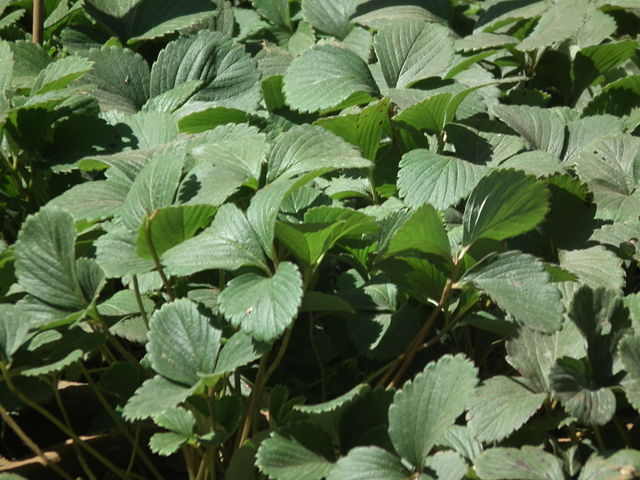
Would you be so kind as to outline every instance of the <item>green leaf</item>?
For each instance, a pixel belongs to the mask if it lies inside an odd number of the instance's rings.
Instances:
[[[211,19],[216,14],[210,2],[203,0],[187,0],[177,3],[167,0],[89,0],[85,6],[89,14],[116,34],[130,43],[141,40],[158,38],[173,32],[189,28]]]
[[[570,37],[583,26],[587,16],[594,8],[592,4],[587,0],[575,0],[571,2],[559,2],[551,5],[542,14],[532,33],[516,47],[522,51],[527,51],[539,49],[553,45]]]
[[[222,107],[213,107],[183,116],[178,122],[179,129],[181,133],[186,133],[193,134],[202,132],[213,129],[218,126],[226,124],[239,124],[247,122],[247,115],[244,111],[232,108]]]
[[[310,405],[295,405],[293,409],[300,412],[319,415],[320,414],[334,412],[339,409],[343,409],[354,403],[358,399],[371,390],[368,384],[359,384],[344,394],[329,401],[318,404]]]
[[[262,442],[256,456],[256,464],[261,471],[265,473],[271,478],[276,478],[280,480],[320,480],[328,475],[333,467],[333,454],[330,440],[322,430],[312,424],[301,423],[276,431],[267,439]]]
[[[137,140],[137,146],[141,149],[149,149],[161,146],[174,141],[178,139],[178,131],[175,117],[169,114],[161,112],[140,112],[123,118],[123,123],[130,127],[134,136]]]
[[[598,216],[605,219],[622,220],[629,220],[638,216],[635,213],[640,206],[640,193],[637,187],[640,180],[640,139],[627,134],[619,134],[602,138],[591,144],[575,157],[576,170],[581,179],[587,183],[594,194],[595,202],[598,207]]]
[[[458,425],[453,425],[447,430],[439,443],[439,445],[451,448],[467,459],[473,462],[476,456],[483,450],[482,445],[473,435],[469,428]]]
[[[355,12],[358,2],[357,0],[302,0],[302,14],[304,19],[318,30],[333,36],[341,40],[345,38],[351,29],[350,18]]]
[[[627,373],[622,383],[627,398],[630,404],[638,411],[640,411],[640,336],[636,335],[626,337],[619,343],[618,350],[622,364]]]
[[[302,125],[291,128],[285,133],[278,137],[269,155],[267,163],[267,181],[271,182],[280,176],[291,177],[321,169],[356,168],[366,168],[372,165],[369,161],[363,158],[356,148],[346,142],[336,135],[318,126]]]
[[[640,105],[640,101],[637,96],[640,92],[640,75],[633,75],[621,78],[608,84],[599,91],[583,109],[583,115],[608,114],[617,116],[621,116],[630,114],[632,110]]]
[[[152,368],[162,376],[175,382],[191,386],[198,383],[202,375],[213,373],[220,344],[221,332],[210,325],[210,319],[199,312],[196,304],[186,299],[181,299],[165,305],[152,316],[150,323],[149,340],[147,347]]]
[[[485,451],[476,458],[475,469],[480,477],[487,480],[509,480],[513,479],[528,480],[561,480],[565,479],[559,459],[552,455],[538,448],[530,446],[524,446],[520,449],[512,448],[493,448]]]
[[[29,293],[35,297],[54,306],[72,310],[78,310],[88,306],[90,299],[85,297],[77,277],[75,265],[75,245],[76,231],[73,219],[69,213],[54,208],[46,207],[36,214],[27,218],[20,231],[15,246],[15,262],[16,276],[20,285]]]
[[[431,362],[413,381],[406,383],[402,389],[395,394],[393,403],[389,410],[389,434],[397,452],[414,466],[419,467],[423,465],[430,451],[465,408],[472,395],[477,382],[477,369],[462,355],[452,356],[446,355],[436,362]]]
[[[197,422],[191,411],[179,407],[177,408],[171,408],[154,417],[154,421],[157,425],[171,431],[167,433],[156,433],[150,438],[149,445],[151,450],[159,455],[168,456],[172,454],[176,451],[193,436],[193,431]]]
[[[205,30],[187,37],[181,37],[171,42],[161,51],[152,67],[150,77],[150,95],[153,97],[172,89],[186,81],[199,80],[204,83],[201,89],[192,97],[190,101],[215,101],[219,105],[244,109],[254,109],[259,97],[259,75],[256,62],[244,50],[242,46],[236,44],[219,33]]]
[[[387,97],[378,102],[365,108],[358,116],[355,129],[356,129],[357,144],[361,150],[364,157],[372,161],[376,161],[376,156],[379,149],[384,127],[388,122],[388,112],[390,105],[390,99]]]
[[[38,75],[35,79],[32,89],[32,95],[36,93],[41,94],[66,87],[92,69],[94,63],[84,58],[71,56],[63,58],[51,63],[43,70]]]
[[[537,412],[547,397],[547,393],[537,393],[531,390],[526,379],[519,377],[494,376],[488,379],[477,389],[468,407],[467,420],[469,427],[473,432],[478,440],[485,442],[493,442],[502,440],[518,429]]]
[[[240,330],[230,337],[221,349],[213,375],[220,375],[232,372],[237,368],[250,363],[260,357],[263,352],[253,341],[250,337]]]
[[[324,45],[311,48],[292,61],[284,76],[284,85],[283,89],[288,104],[299,111],[306,112],[313,112],[335,107],[345,101],[353,94],[362,93],[373,95],[377,94],[377,86],[366,64],[361,58],[351,51],[330,45]]]
[[[610,135],[623,133],[623,124],[619,118],[611,115],[596,115],[578,119],[568,124],[568,139],[565,151],[563,155],[563,163],[570,166],[574,164],[576,159],[581,153],[589,148],[591,143],[603,137]]]
[[[24,342],[26,339],[28,331],[30,327],[30,323],[28,319],[22,317],[15,305],[5,304],[0,304],[0,355],[4,361],[10,361],[13,355]]]
[[[154,433],[149,440],[149,448],[154,453],[161,456],[170,456],[178,450],[189,440],[182,435],[172,432],[162,432],[160,433]]]
[[[560,159],[563,148],[565,137],[565,123],[560,110],[552,109],[544,109],[539,107],[522,105],[495,105],[492,112],[502,121],[522,136],[528,143],[531,148],[546,151],[555,157]]]
[[[93,93],[99,101],[102,110],[118,110],[129,113],[134,113],[140,109],[149,98],[149,87],[150,71],[147,63],[142,56],[130,50],[114,47],[104,47],[100,49],[92,49],[78,52],[78,54],[94,62],[94,68],[87,74],[83,76],[80,82],[95,85],[96,89]]]
[[[48,206],[65,210],[71,214],[76,221],[81,220],[95,220],[110,217],[117,213],[123,203],[128,192],[128,188],[116,182],[105,180],[96,180],[75,185],[48,203]]]
[[[595,388],[591,383],[588,377],[587,366],[584,362],[566,357],[557,360],[556,364],[552,369],[549,377],[554,396],[559,399],[567,412],[578,419],[579,421],[588,425],[604,425],[610,421],[616,411],[616,402],[614,393],[607,387]]]
[[[157,255],[161,256],[167,250],[192,237],[203,227],[207,225],[215,213],[215,207],[204,205],[192,205],[190,206],[178,206],[161,208],[153,213],[147,221],[150,225],[148,235],[146,229],[146,224],[142,225],[138,230],[136,241],[136,253],[142,258],[152,260],[153,256],[149,245],[151,241]]]
[[[506,344],[507,360],[510,365],[531,382],[531,390],[537,393],[551,391],[549,384],[549,374],[551,369],[555,364],[556,359],[566,356],[579,358],[585,354],[585,342],[572,322],[564,322],[562,329],[551,334],[543,333],[523,326],[519,327],[514,337],[509,339]]]
[[[167,271],[173,275],[182,276],[209,269],[221,269],[234,270],[245,265],[253,265],[268,271],[265,257],[257,234],[242,212],[234,204],[226,204],[220,207],[210,227],[200,234],[166,251],[162,257],[162,263],[167,267]]]
[[[183,164],[183,159],[170,153],[156,156],[144,166],[136,178],[122,206],[122,222],[129,230],[137,230],[143,223],[145,218],[157,209],[169,206],[173,204],[182,172]]]
[[[381,253],[382,259],[398,255],[410,256],[415,255],[435,255],[444,259],[446,266],[452,263],[449,240],[441,216],[431,205],[425,204],[413,211],[395,231]]]
[[[468,246],[480,238],[487,238],[497,240],[503,240],[529,231],[541,222],[547,213],[549,193],[541,183],[537,182],[534,178],[517,171],[509,170],[497,170],[482,178],[472,192],[467,202],[463,218],[463,244]]]
[[[339,459],[327,477],[327,480],[406,480],[410,478],[411,474],[403,464],[398,457],[376,446],[358,447],[353,449],[345,456]]]
[[[178,405],[187,399],[194,392],[194,387],[190,388],[174,383],[158,375],[150,379],[147,379],[136,391],[134,395],[129,399],[123,410],[123,414],[124,418],[130,421],[140,420],[152,417]]]
[[[419,476],[419,480],[463,480],[468,470],[468,466],[464,459],[457,453],[452,451],[441,451],[427,458],[425,465],[426,472]]]
[[[289,1],[287,0],[252,0],[252,3],[255,9],[265,18],[275,25],[290,30],[292,29]]]
[[[172,113],[185,104],[205,83],[197,79],[192,81],[185,82],[150,99],[143,105],[142,110],[145,111],[150,111]]]
[[[576,275],[580,282],[595,288],[600,286],[621,291],[625,284],[625,272],[622,266],[622,261],[614,253],[602,246],[598,245],[587,249],[567,251],[562,250],[558,252],[559,263],[562,268]]]
[[[640,452],[636,450],[626,449],[617,451],[609,456],[603,456],[593,453],[584,466],[580,474],[579,480],[598,480],[602,479],[613,480],[630,480],[635,477],[640,469]]]
[[[302,279],[296,266],[288,262],[282,262],[273,277],[265,277],[252,273],[247,273],[232,279],[221,293],[219,298],[221,311],[231,322],[234,326],[239,327],[255,339],[267,342],[274,340],[284,332],[291,324],[301,303],[302,293]]]
[[[418,19],[404,19],[389,23],[381,28],[375,38],[374,47],[386,82],[389,87],[406,87],[419,80],[440,75],[446,71],[453,61],[454,55],[454,43],[450,30],[443,26]]]
[[[549,275],[545,270],[544,265],[533,256],[516,251],[511,251],[499,255],[487,263],[481,262],[476,267],[465,274],[461,281],[470,283],[486,293],[504,310],[515,317],[517,321],[533,329],[550,332],[560,329],[563,321],[563,311],[560,292],[550,281]]]
[[[416,208],[425,203],[429,203],[439,210],[443,210],[456,204],[468,195],[486,170],[482,167],[452,156],[445,156],[423,149],[416,149],[404,154],[400,163],[397,183],[400,195],[409,206]]]
[[[99,238],[95,241],[96,253],[96,257],[99,264],[102,268],[107,278],[115,278],[127,275],[140,274],[149,272],[155,268],[153,261],[140,258],[136,251],[136,233],[128,230],[122,226],[118,226]]]
[[[266,136],[258,131],[255,127],[250,127],[246,125],[235,125],[234,124],[219,127],[209,132],[212,137],[214,132],[220,132],[220,138],[208,138],[206,143],[193,149],[192,155],[199,160],[210,161],[215,165],[239,172],[256,180],[260,179],[261,171],[269,146],[266,140]],[[221,132],[227,132],[226,136]]]
[[[377,231],[377,227],[371,218],[359,212],[343,208],[327,207],[318,207],[305,212],[305,222],[300,224],[279,222],[276,226],[276,235],[296,257],[303,266],[308,267],[314,265],[343,237],[356,234],[362,235],[368,233],[373,233]]]
[[[597,45],[593,45],[582,49],[576,54],[573,66],[573,71],[575,80],[574,85],[574,96],[576,97],[586,88],[595,82],[603,74],[609,71],[631,57],[634,53],[638,45],[635,40],[622,40],[624,41],[613,42]]]
[[[105,316],[122,316],[140,313],[140,308],[137,301],[135,293],[133,290],[120,290],[108,299],[97,306],[98,313]],[[141,295],[142,305],[147,313],[153,310],[155,305],[153,301],[145,295]]]

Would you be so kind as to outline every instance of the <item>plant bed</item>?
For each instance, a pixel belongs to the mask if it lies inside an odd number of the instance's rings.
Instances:
[[[0,415],[0,478],[170,479],[380,480],[629,479],[640,476],[640,298],[637,242],[640,237],[640,7],[635,0],[428,1],[336,0],[125,0],[117,2],[102,0],[0,0]]]

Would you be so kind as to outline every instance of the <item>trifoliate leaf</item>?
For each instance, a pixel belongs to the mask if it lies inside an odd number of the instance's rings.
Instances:
[[[179,450],[189,439],[180,434],[172,432],[162,432],[160,433],[154,433],[149,440],[149,448],[154,453],[161,456],[169,456]]]
[[[168,113],[149,111],[141,111],[123,118],[121,122],[131,128],[132,135],[137,139],[137,147],[142,150],[162,146],[178,139],[178,130],[176,120],[174,116]]]
[[[350,18],[355,12],[358,4],[358,0],[303,0],[301,5],[303,18],[317,29],[341,40],[345,38],[351,29]]]
[[[532,33],[516,47],[522,51],[526,51],[540,49],[562,41],[570,37],[583,26],[587,16],[594,8],[588,0],[576,0],[569,3],[565,2],[561,2],[553,4],[547,8],[541,16]]]
[[[232,372],[237,368],[248,364],[260,357],[263,352],[264,348],[262,348],[253,341],[250,336],[241,331],[232,335],[221,348],[213,375],[221,375],[227,373]]]
[[[183,166],[183,160],[178,156],[171,154],[163,154],[155,157],[145,165],[136,178],[122,206],[122,223],[130,230],[137,230],[143,223],[145,218],[157,209],[173,205]]]
[[[140,109],[149,98],[149,86],[150,70],[147,63],[142,56],[128,49],[123,49],[115,47],[104,47],[100,49],[92,49],[78,52],[80,55],[94,62],[94,67],[89,73],[83,76],[80,82],[95,85],[96,89],[93,93],[99,101],[102,110],[118,110],[129,113],[134,113]]]
[[[377,86],[366,64],[361,58],[351,51],[330,45],[322,45],[310,49],[292,61],[284,76],[284,91],[287,102],[291,107],[304,112],[313,112],[335,107],[340,104],[354,94],[361,93],[372,95],[377,94]]]
[[[400,169],[397,182],[400,195],[408,205],[416,208],[424,203],[428,203],[440,210],[453,206],[468,195],[486,170],[482,167],[452,156],[445,156],[423,149],[416,149],[404,155],[399,165]]]
[[[234,326],[239,327],[255,339],[267,342],[274,340],[284,332],[291,324],[301,303],[302,293],[302,279],[296,266],[288,262],[281,262],[273,277],[265,277],[252,273],[247,273],[233,279],[229,282],[219,297],[221,311],[231,322]]]
[[[468,466],[464,459],[457,453],[452,451],[440,451],[428,457],[425,463],[425,472],[418,478],[421,480],[463,480],[468,470]]]
[[[506,346],[507,355],[506,360],[523,376],[531,382],[531,390],[536,393],[545,392],[550,392],[548,377],[551,369],[555,364],[556,359],[565,356],[579,358],[585,354],[585,342],[572,322],[564,322],[562,329],[551,334],[544,333],[522,326],[518,328],[515,336],[507,341]]]
[[[270,437],[262,442],[256,456],[256,466],[271,478],[281,480],[298,480],[302,478],[310,480],[319,480],[326,477],[333,468],[333,452],[330,440],[324,432],[314,425],[307,423],[301,423],[273,432]]]
[[[464,427],[460,425],[452,425],[446,432],[438,444],[453,449],[461,455],[472,462],[479,453],[483,450],[482,445],[473,435],[471,431],[468,427]]]
[[[168,272],[174,275],[187,275],[207,269],[223,269],[234,270],[245,265],[253,265],[263,269],[267,269],[265,257],[256,233],[242,212],[234,204],[224,204],[218,211],[210,227],[200,234],[166,251],[162,257],[162,261]]]
[[[494,114],[501,120],[517,132],[527,141],[531,148],[545,151],[559,159],[563,149],[565,137],[565,122],[559,111],[552,109],[543,109],[539,107],[522,105],[495,105],[493,109]]]
[[[477,439],[484,442],[493,442],[501,440],[508,436],[519,428],[540,408],[547,396],[547,393],[537,393],[531,390],[526,379],[522,377],[516,377],[494,376],[485,381],[476,391],[473,398],[470,402],[467,417],[468,426],[474,433]]]
[[[82,57],[70,56],[58,60],[49,64],[45,69],[41,71],[35,79],[32,89],[32,93],[42,94],[47,92],[64,88],[91,70],[93,63]]]
[[[170,408],[175,407],[187,399],[193,392],[195,388],[189,388],[172,382],[158,375],[145,381],[129,399],[123,410],[123,415],[125,419],[132,421],[145,419],[160,414]]]
[[[472,394],[477,382],[477,369],[462,355],[453,356],[447,355],[436,362],[430,363],[413,381],[406,383],[402,389],[395,394],[393,403],[389,410],[389,434],[394,446],[399,454],[413,465],[418,467],[423,465],[429,453],[436,443],[464,410]]]
[[[588,425],[604,425],[610,421],[616,411],[616,401],[614,393],[608,387],[596,388],[590,381],[586,363],[582,361],[566,357],[557,360],[555,365],[552,369],[549,377],[554,396],[559,399],[567,412],[578,419],[579,421]]]
[[[27,218],[20,231],[15,246],[15,265],[18,282],[26,291],[35,297],[54,306],[72,310],[78,310],[86,307],[91,299],[85,297],[77,277],[75,265],[75,245],[76,231],[73,219],[69,213],[55,208],[45,207],[36,214]]]
[[[199,312],[196,304],[186,299],[181,299],[165,305],[152,316],[150,323],[149,340],[147,347],[152,368],[161,375],[175,382],[191,386],[199,382],[201,375],[211,374],[214,370],[220,344],[221,332],[210,325],[210,319]]]
[[[96,253],[96,258],[99,264],[102,268],[107,278],[115,278],[130,275],[140,274],[149,272],[155,268],[153,261],[149,259],[142,259],[136,252],[136,233],[127,229],[123,226],[118,226],[102,236],[95,241]]]
[[[568,124],[568,134],[567,145],[563,157],[563,163],[571,167],[583,151],[588,151],[590,144],[603,137],[623,133],[623,125],[621,120],[617,117],[610,115],[596,115],[578,119]]]
[[[336,135],[318,126],[302,125],[291,128],[285,133],[278,137],[269,155],[267,163],[267,181],[271,182],[281,176],[291,177],[316,170],[327,169],[366,168],[373,164],[361,156],[357,149]]]
[[[358,447],[353,449],[345,456],[339,459],[327,477],[327,480],[406,480],[410,478],[411,474],[398,457],[376,446]]]
[[[195,95],[191,97],[191,101],[215,101],[219,105],[244,109],[254,109],[259,97],[259,75],[256,62],[244,51],[243,47],[226,38],[221,33],[204,30],[187,37],[181,37],[171,42],[159,53],[158,58],[152,67],[150,77],[150,95],[154,97],[187,81],[199,80],[205,83]]]
[[[449,29],[436,23],[426,22],[419,19],[404,19],[389,23],[381,28],[375,38],[374,47],[386,82],[389,87],[406,87],[419,80],[440,75],[444,73],[453,61],[455,49],[453,39]]]
[[[627,373],[626,377],[622,381],[626,396],[630,404],[638,411],[640,411],[640,336],[627,336],[619,343],[618,350],[621,361]]]
[[[637,187],[640,180],[640,139],[627,134],[619,134],[602,138],[590,145],[575,157],[576,170],[581,179],[587,183],[594,194],[595,200],[598,207],[598,217],[615,220],[629,220],[637,217],[636,212],[640,205],[640,192]]]
[[[559,263],[562,268],[576,275],[581,282],[594,288],[601,287],[614,289],[621,291],[625,283],[625,273],[621,265],[621,259],[617,257],[614,253],[601,246],[595,246],[586,249],[566,251],[562,250],[558,252]]]
[[[565,480],[560,460],[554,456],[536,447],[525,446],[520,449],[512,448],[493,448],[485,451],[478,456],[474,466],[477,473],[481,478],[488,480],[509,480],[513,479],[528,480]]]
[[[215,213],[216,208],[208,205],[184,205],[160,208],[153,213],[138,230],[136,241],[136,252],[141,258],[152,259],[154,255],[151,250],[152,245],[156,255],[160,256],[167,250],[192,237],[203,227],[207,225]]]
[[[502,309],[514,316],[517,321],[533,329],[550,332],[560,329],[563,319],[563,311],[560,293],[550,281],[549,275],[545,270],[544,265],[533,256],[515,251],[511,251],[498,255],[493,261],[479,264],[465,275],[461,281],[471,283],[481,290],[487,293]]]
[[[0,304],[0,354],[3,360],[9,361],[13,355],[26,339],[27,333],[30,327],[30,322],[19,314],[18,309],[15,305],[5,304]]]
[[[529,231],[542,221],[547,212],[549,194],[542,184],[521,172],[510,170],[496,170],[480,180],[473,190],[467,202],[463,218],[463,245],[470,245],[475,241],[481,238],[501,240]]]
[[[105,180],[97,180],[78,184],[65,191],[65,192],[48,203],[48,206],[59,208],[67,211],[72,215],[75,220],[93,220],[105,218],[113,216],[123,204],[129,190],[116,182]]]
[[[595,453],[591,455],[580,473],[579,480],[599,480],[603,479],[612,480],[631,480],[637,477],[638,471],[640,471],[640,453],[638,450],[625,449],[617,451],[609,456],[602,456]]]

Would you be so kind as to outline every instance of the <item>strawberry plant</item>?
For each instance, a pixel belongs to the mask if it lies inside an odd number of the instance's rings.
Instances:
[[[640,233],[640,8],[635,0],[424,0],[197,0],[43,1],[42,32],[31,32],[34,1],[0,0],[0,200],[3,223],[0,245],[0,410],[2,419],[0,480],[52,474],[63,478],[308,479],[348,480],[369,479],[631,479],[640,475],[640,290],[637,243]],[[82,409],[74,408],[71,384],[83,393]],[[31,455],[40,466],[11,462]]]

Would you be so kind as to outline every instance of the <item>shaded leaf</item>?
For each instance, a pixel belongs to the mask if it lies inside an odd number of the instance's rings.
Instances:
[[[536,447],[525,446],[520,449],[512,448],[493,448],[485,451],[476,458],[475,467],[476,472],[485,480],[509,480],[513,479],[528,480],[564,480],[564,475],[562,471],[560,460],[552,455]]]
[[[346,456],[339,459],[327,477],[327,480],[407,480],[412,475],[403,464],[398,457],[378,447],[371,446],[369,447],[358,447],[351,450]]]

